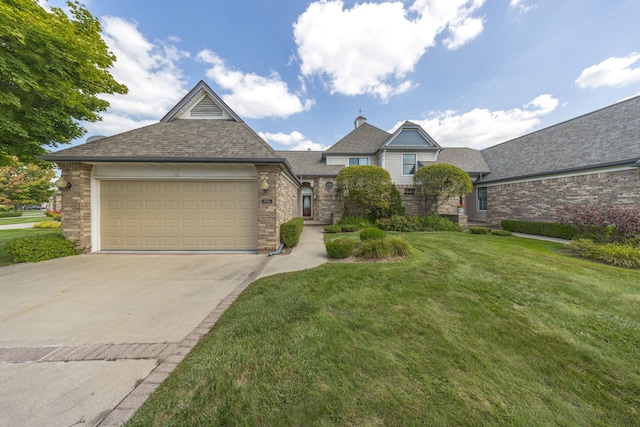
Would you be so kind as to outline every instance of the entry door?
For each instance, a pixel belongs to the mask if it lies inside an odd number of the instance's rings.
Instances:
[[[303,217],[310,217],[312,216],[311,203],[311,195],[303,195],[302,206],[303,204]]]

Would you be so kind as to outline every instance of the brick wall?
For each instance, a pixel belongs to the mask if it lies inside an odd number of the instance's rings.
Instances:
[[[402,202],[405,208],[405,215],[421,216],[425,215],[425,209],[423,205],[422,199],[419,193],[419,188],[409,185],[396,185],[401,195]],[[443,215],[457,215],[457,205],[459,201],[457,197],[449,200],[438,209],[438,214]],[[408,195],[404,193],[406,188],[415,189],[415,195]]]
[[[640,168],[625,171],[611,172],[559,178],[494,186],[487,187],[487,221],[492,224],[499,224],[502,219],[513,219],[539,221],[553,221],[557,219],[555,213],[556,209],[565,205],[584,204],[611,204],[622,207],[640,207]]]
[[[68,182],[72,184],[72,188],[62,190],[62,222],[61,226],[63,235],[69,240],[75,242],[77,249],[88,253],[91,249],[91,175],[92,165],[73,163],[62,163],[60,166],[62,173],[62,177]]]
[[[329,224],[336,222],[341,217],[342,207],[336,196],[335,185],[336,177],[318,177],[314,179],[314,203],[313,220],[324,223]],[[330,189],[326,189],[326,185],[330,182],[332,184]]]

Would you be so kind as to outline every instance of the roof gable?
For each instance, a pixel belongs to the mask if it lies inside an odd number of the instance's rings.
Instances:
[[[379,149],[389,137],[389,133],[367,123],[363,123],[325,151],[327,155],[336,154],[371,154],[376,153]]]
[[[409,121],[407,121],[397,129],[394,133],[384,144],[381,149],[400,148],[404,149],[408,148],[417,149],[441,149],[440,145],[420,126]]]
[[[222,120],[233,120],[239,122],[243,122],[241,118],[229,107],[224,102],[202,79],[188,94],[161,119],[161,122],[166,122],[178,119],[199,119]]]

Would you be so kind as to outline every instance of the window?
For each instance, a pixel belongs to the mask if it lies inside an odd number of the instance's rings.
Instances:
[[[366,158],[349,158],[349,166],[360,165],[369,165],[369,159],[365,157]]]
[[[478,210],[481,211],[486,211],[487,209],[487,187],[478,187],[477,190],[477,200]]]
[[[402,169],[402,175],[412,175],[415,173],[416,167],[416,154],[403,154]]]
[[[411,196],[415,195],[415,188],[404,188],[404,195],[407,196]]]

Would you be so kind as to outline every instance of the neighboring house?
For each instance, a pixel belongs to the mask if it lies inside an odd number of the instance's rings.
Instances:
[[[412,177],[419,167],[439,163],[453,164],[467,172],[474,183],[473,193],[466,199],[468,219],[496,224],[503,219],[554,220],[556,207],[576,203],[609,203],[621,206],[640,206],[640,96],[484,150],[442,147],[422,127],[407,121],[392,134],[372,126],[361,116],[355,120],[355,129],[324,152],[312,151],[275,151],[234,113],[202,80],[158,123],[49,154],[44,159],[57,163],[70,187],[62,190],[62,227],[64,235],[86,251],[243,251],[265,253],[278,249],[280,224],[298,216],[321,223],[333,223],[339,219],[342,209],[335,192],[335,181],[340,169],[353,165],[376,165],[386,169],[399,190],[408,215],[424,214]],[[456,199],[441,208],[440,214],[456,215]]]

